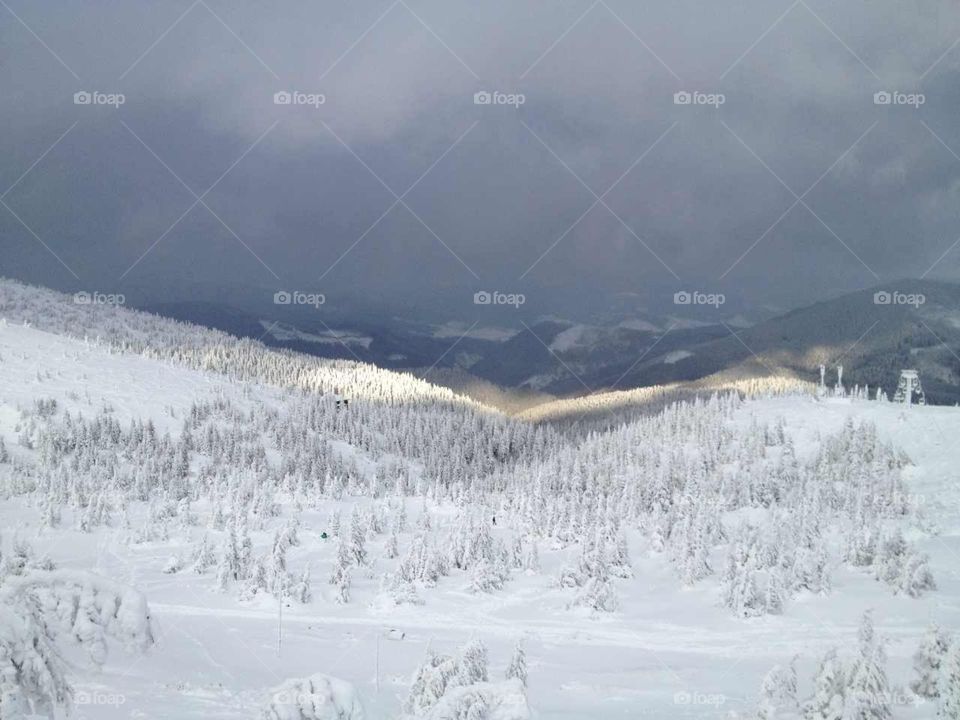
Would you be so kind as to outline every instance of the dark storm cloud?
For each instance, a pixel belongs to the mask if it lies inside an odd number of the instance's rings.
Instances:
[[[0,226],[0,273],[60,287],[118,287],[154,300],[233,291],[261,294],[277,287],[303,287],[397,303],[455,307],[479,288],[527,291],[537,312],[600,306],[616,293],[635,293],[653,308],[676,287],[716,288],[758,305],[790,305],[904,275],[957,278],[960,248],[944,254],[960,235],[958,96],[960,10],[952,2],[674,2],[643,6],[621,0],[469,3],[418,0],[338,3],[115,2],[57,3],[10,0],[0,11],[0,87],[4,100],[2,149]],[[74,105],[73,94],[82,90],[124,94],[122,107]],[[475,91],[523,93],[522,106],[474,104]],[[325,96],[323,105],[276,105],[273,93],[284,90]],[[924,94],[922,106],[874,104],[879,91]],[[723,94],[722,106],[675,104],[674,92]]]

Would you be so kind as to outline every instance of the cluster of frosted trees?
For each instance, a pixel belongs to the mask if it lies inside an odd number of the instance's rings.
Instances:
[[[404,712],[413,717],[428,717],[435,720],[453,720],[475,718],[498,717],[497,708],[501,703],[510,703],[515,717],[518,703],[525,706],[525,689],[527,681],[527,669],[523,646],[518,644],[504,674],[505,681],[492,682],[489,676],[488,652],[481,640],[471,640],[452,656],[431,652],[417,671],[404,706]]]
[[[579,566],[563,570],[561,586],[591,589],[602,601],[593,605],[597,609],[615,608],[609,577],[623,576],[625,545],[617,536],[626,528],[638,529],[642,549],[665,554],[684,583],[693,584],[710,575],[720,575],[723,602],[739,617],[782,612],[786,602],[798,592],[825,594],[831,590],[831,568],[841,560],[870,570],[894,590],[914,597],[935,587],[925,556],[913,550],[897,531],[897,523],[914,513],[900,471],[907,459],[880,441],[872,425],[848,423],[837,435],[822,439],[815,457],[799,460],[782,423],[734,427],[733,414],[743,403],[734,394],[670,406],[660,414],[587,439],[553,448],[551,452],[484,480],[488,492],[503,488],[503,501],[513,526],[532,536],[548,539],[554,547],[580,546]],[[838,552],[831,537],[842,530],[847,545]],[[741,516],[750,508],[750,521],[732,522],[723,518]]]
[[[936,587],[926,559],[905,541],[896,523],[915,512],[900,473],[906,459],[879,440],[873,426],[847,424],[839,434],[821,439],[816,456],[799,460],[782,423],[735,426],[734,414],[744,403],[736,393],[670,405],[659,414],[580,441],[463,406],[353,404],[341,410],[327,397],[289,391],[280,403],[222,397],[193,404],[178,434],[159,434],[150,420],[121,425],[106,407],[90,419],[61,410],[54,399],[41,399],[20,411],[19,444],[34,452],[35,463],[18,462],[9,475],[6,492],[33,496],[47,525],[57,526],[67,508],[76,527],[88,531],[102,524],[126,526],[131,541],[165,541],[179,529],[204,524],[213,537],[204,536],[190,557],[173,558],[166,570],[215,571],[222,589],[238,584],[242,598],[264,591],[311,597],[306,570],[290,578],[282,561],[296,534],[277,526],[280,513],[347,497],[363,497],[379,506],[364,517],[353,516],[347,539],[335,533],[337,548],[332,582],[342,603],[350,600],[351,568],[369,566],[359,541],[384,535],[382,556],[396,564],[383,581],[399,602],[420,602],[420,590],[452,572],[464,572],[474,593],[501,590],[513,570],[539,571],[539,545],[566,552],[573,562],[564,566],[555,583],[571,590],[570,606],[610,612],[620,607],[615,586],[631,577],[628,535],[646,551],[664,554],[686,585],[717,575],[724,604],[740,617],[780,612],[797,592],[828,594],[835,561],[865,569],[896,592],[915,597]],[[455,527],[434,538],[425,503],[418,529],[407,541],[402,523],[390,518],[409,496],[461,508]],[[238,551],[251,543],[248,532],[271,532],[279,534],[260,555]],[[499,514],[513,534],[510,541],[493,536],[489,518]],[[844,532],[841,553],[827,540],[835,530]],[[723,520],[752,508],[750,523]],[[211,509],[200,519],[192,508],[198,501]],[[134,504],[145,504],[146,512],[129,513]]]
[[[885,720],[893,717],[896,706],[923,706],[930,709],[924,716],[954,720],[960,716],[960,639],[952,639],[937,626],[931,627],[913,657],[914,675],[908,690],[891,684],[887,674],[884,644],[875,631],[871,613],[867,611],[861,619],[856,655],[846,663],[835,648],[828,651],[820,661],[813,676],[809,694],[801,698],[798,694],[796,659],[788,666],[775,666],[765,677],[761,686],[757,720],[787,720],[795,718],[806,720]]]
[[[403,718],[431,720],[482,720],[486,718],[510,718],[516,720],[530,717],[526,699],[527,667],[524,648],[518,643],[503,674],[503,680],[491,679],[487,649],[480,640],[472,640],[452,654],[442,654],[428,650],[426,658],[416,671],[403,708]],[[273,689],[260,717],[266,720],[361,720],[365,717],[360,699],[351,684],[325,674],[316,674],[306,678],[290,679]]]
[[[131,353],[173,362],[197,370],[212,371],[240,381],[256,382],[320,394],[339,392],[353,401],[361,399],[383,404],[418,403],[443,404],[480,408],[477,404],[444,388],[430,384],[409,374],[384,370],[372,365],[344,360],[327,360],[292,352],[270,350],[257,341],[238,338],[223,332],[112,305],[75,304],[73,296],[42,288],[24,285],[10,279],[0,282],[0,304],[5,322],[26,324],[41,330],[98,343],[117,352]]]
[[[109,639],[114,639],[131,651],[145,651],[155,642],[145,597],[133,589],[88,573],[57,569],[48,558],[36,557],[28,544],[15,537],[11,551],[0,560],[0,719],[15,720],[55,713],[72,705],[73,691],[67,677],[68,664],[61,646],[72,645],[82,649],[92,665],[99,666],[106,662]]]

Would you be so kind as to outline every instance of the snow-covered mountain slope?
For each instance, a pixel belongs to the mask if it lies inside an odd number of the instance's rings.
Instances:
[[[3,381],[0,397],[8,428],[16,421],[16,408],[30,408],[38,399],[54,399],[61,410],[91,416],[104,411],[126,425],[135,419],[152,418],[158,431],[179,434],[183,419],[194,402],[208,402],[227,393],[235,394],[239,402],[246,405],[236,385],[218,373],[191,370],[168,362],[117,351],[97,341],[81,341],[0,320],[0,353]],[[262,387],[259,394],[264,400],[271,395],[268,387]],[[7,440],[17,441],[15,435]]]
[[[326,360],[299,353],[271,350],[255,340],[237,338],[223,332],[146,313],[128,310],[119,305],[78,303],[73,296],[0,278],[0,319],[72,337],[105,343],[116,349],[165,360],[173,360],[195,369],[216,371],[237,380],[254,381],[322,393],[339,392],[351,398],[403,403],[424,401],[480,406],[446,389],[432,385],[409,374],[380,369],[372,365],[346,360]]]
[[[817,697],[813,677],[821,660],[834,646],[850,680],[833,687],[850,713],[878,696],[896,719],[934,718],[936,700],[912,692],[912,657],[932,620],[954,633],[960,626],[960,490],[958,486],[960,409],[913,407],[849,398],[819,398],[788,382],[674,404],[584,436],[511,420],[422,383],[352,363],[324,363],[123,311],[93,307],[65,322],[47,294],[27,289],[0,328],[0,522],[5,529],[0,574],[0,610],[7,619],[10,589],[24,573],[92,571],[146,595],[156,642],[144,653],[76,654],[71,641],[87,631],[74,615],[57,640],[70,664],[77,715],[92,718],[250,718],[266,707],[277,717],[303,717],[301,704],[372,718],[477,718],[752,718],[759,703],[776,699],[760,688],[770,668],[796,660],[799,701]],[[355,388],[350,406],[338,408],[325,387]],[[858,626],[870,607],[876,634],[858,645]],[[788,693],[775,717],[798,718]],[[10,664],[2,682],[30,687]],[[0,624],[0,651],[6,646],[9,625]]]
[[[762,398],[783,395],[814,394],[816,385],[787,375],[768,378],[740,378],[722,373],[694,382],[647,386],[628,390],[599,392],[576,397],[556,399],[538,404],[517,414],[517,418],[536,423],[548,423],[554,427],[577,429],[581,435],[594,430],[607,430],[659,412],[672,403],[705,398],[717,393],[733,392],[745,398]]]

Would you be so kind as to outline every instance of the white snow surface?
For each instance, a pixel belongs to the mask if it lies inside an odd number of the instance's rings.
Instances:
[[[201,523],[164,542],[126,543],[116,523],[78,531],[68,514],[58,528],[41,527],[39,507],[26,495],[0,499],[0,521],[6,542],[14,531],[63,568],[90,570],[140,589],[149,600],[159,641],[145,656],[112,653],[101,672],[78,665],[74,674],[76,689],[112,701],[79,709],[84,717],[224,720],[255,717],[274,688],[291,690],[290,678],[323,680],[338,704],[362,705],[367,718],[398,718],[414,672],[428,650],[452,653],[470,639],[481,638],[489,648],[492,675],[501,678],[516,640],[523,640],[529,668],[527,699],[506,693],[487,720],[522,720],[528,701],[532,718],[571,720],[618,718],[752,717],[760,681],[769,668],[798,654],[802,695],[818,660],[833,645],[845,652],[855,646],[857,624],[864,609],[873,607],[879,632],[886,638],[891,682],[904,686],[910,678],[910,658],[930,620],[956,631],[960,621],[960,408],[914,407],[855,400],[787,397],[749,400],[736,410],[732,423],[739,428],[784,418],[799,457],[811,457],[823,436],[840,431],[849,419],[874,422],[881,437],[906,453],[912,463],[903,471],[911,492],[936,534],[905,526],[905,535],[928,555],[939,588],[916,599],[893,594],[866,574],[836,566],[830,596],[800,595],[783,614],[740,620],[719,607],[716,577],[685,588],[663,558],[640,544],[640,536],[627,527],[634,578],[616,580],[620,610],[600,615],[568,609],[569,594],[553,580],[575,551],[541,545],[542,574],[516,573],[502,591],[471,594],[466,576],[452,575],[420,593],[424,603],[396,606],[382,598],[381,576],[396,564],[381,557],[382,536],[371,543],[371,567],[354,572],[351,603],[339,604],[327,579],[335,554],[334,540],[322,538],[332,511],[341,510],[345,526],[352,508],[370,502],[364,497],[320,498],[302,510],[301,544],[290,549],[289,565],[297,571],[309,563],[313,571],[313,601],[304,605],[286,601],[280,623],[277,603],[270,595],[242,601],[233,593],[217,593],[212,573],[163,573],[169,555],[185,551],[203,534],[209,503],[195,504]],[[14,458],[28,463],[36,452],[17,445],[21,410],[40,398],[55,398],[61,409],[91,417],[106,407],[121,423],[150,418],[160,432],[178,433],[192,402],[227,396],[240,408],[281,403],[277,389],[112,350],[107,346],[0,322],[0,434]],[[933,705],[896,707],[895,718],[933,718]],[[450,504],[430,508],[434,525],[451,521],[457,510]],[[270,545],[272,528],[251,533],[258,551]],[[422,503],[412,498],[406,501],[412,528]],[[343,444],[338,450],[364,459],[369,451]],[[290,517],[291,504],[281,496],[282,517]],[[146,510],[131,507],[134,520]],[[377,458],[362,467],[375,471]],[[494,531],[509,542],[508,530]],[[11,466],[0,465],[1,480]]]

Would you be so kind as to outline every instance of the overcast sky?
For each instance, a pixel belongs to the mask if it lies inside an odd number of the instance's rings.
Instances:
[[[421,305],[459,312],[479,289],[527,293],[529,308],[566,315],[632,298],[638,307],[659,308],[678,288],[723,293],[751,305],[784,308],[904,276],[956,280],[960,274],[960,165],[960,6],[949,0],[662,1],[375,0],[300,2],[3,0],[0,4],[0,154],[0,274],[60,288],[120,292],[153,302],[246,293],[258,299],[281,288],[326,293],[329,304],[362,295],[385,308]],[[522,95],[523,104],[475,104],[480,91]],[[319,104],[275,104],[279,91],[298,92]],[[122,106],[104,96],[76,105],[75,92],[122,93]],[[675,102],[677,92],[699,93],[689,105]],[[883,91],[896,93],[889,105],[874,100]]]

